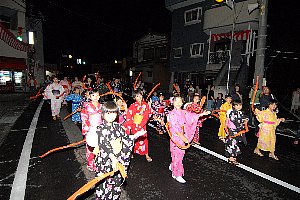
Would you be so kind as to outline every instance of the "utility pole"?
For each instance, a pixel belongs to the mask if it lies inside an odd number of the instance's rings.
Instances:
[[[257,76],[259,76],[259,88],[261,88],[264,74],[264,67],[265,55],[267,31],[267,24],[268,4],[268,0],[260,0],[259,4],[260,6],[259,26],[258,33],[257,47],[256,56],[255,66],[254,79],[254,83],[255,81]]]

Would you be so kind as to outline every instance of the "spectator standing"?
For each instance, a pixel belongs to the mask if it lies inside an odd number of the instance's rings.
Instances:
[[[242,92],[240,90],[240,86],[237,84],[236,84],[234,89],[231,94],[232,98],[233,101],[238,100],[240,100],[242,103]]]
[[[296,113],[296,112],[298,109],[300,105],[300,98],[299,100],[300,96],[300,88],[298,88],[293,92],[292,99],[291,112]]]
[[[215,86],[213,84],[210,88],[209,93],[208,91],[207,106],[207,110],[211,111],[215,100],[214,95]]]
[[[272,99],[275,100],[276,100],[275,96],[272,94],[271,93],[269,88],[268,87],[264,87],[263,89],[263,93],[260,98],[259,100],[260,104],[260,110],[264,110],[268,108],[269,104]]]

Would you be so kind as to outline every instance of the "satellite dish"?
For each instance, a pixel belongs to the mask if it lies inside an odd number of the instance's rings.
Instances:
[[[248,13],[250,14],[256,9],[260,6],[259,5],[258,3],[254,3],[252,4],[248,4]]]

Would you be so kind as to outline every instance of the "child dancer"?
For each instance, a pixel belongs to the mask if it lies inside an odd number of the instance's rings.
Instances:
[[[280,118],[278,119],[276,114],[277,102],[275,99],[271,99],[269,103],[268,107],[266,110],[260,111],[256,108],[255,113],[257,116],[258,121],[260,122],[258,136],[258,141],[257,146],[254,151],[254,153],[260,156],[264,156],[263,155],[260,151],[261,150],[265,151],[269,151],[269,157],[275,159],[275,160],[279,160],[277,156],[274,154],[275,150],[276,139],[276,135],[275,131],[280,122],[284,122],[285,120],[284,118]]]
[[[151,113],[150,111],[150,107],[143,99],[142,93],[140,89],[134,91],[134,97],[136,101],[136,102],[131,105],[128,110],[126,116],[126,122],[123,124],[126,129],[126,133],[129,134],[134,134],[141,130],[146,130],[146,125]],[[147,132],[145,135],[137,139],[135,143],[134,149],[134,153],[140,154],[141,155],[145,155],[148,162],[151,162],[152,160],[148,153],[148,145]]]
[[[244,124],[249,121],[248,120],[241,110],[242,108],[242,102],[239,100],[235,100],[232,105],[232,109],[228,110],[227,114],[228,118],[226,120],[226,125],[228,129],[228,134],[225,141],[225,154],[228,158],[229,156],[228,162],[231,164],[237,165],[239,164],[236,159],[237,156],[242,153],[241,152],[237,142],[241,141],[246,142],[245,137],[246,136],[239,135],[241,136],[234,137],[234,135],[241,131],[245,129]]]
[[[65,100],[68,101],[72,101],[72,112],[75,112],[79,107],[80,101],[81,103],[82,97],[80,95],[80,89],[77,87],[75,87],[73,91],[74,93],[75,94],[68,95]],[[76,112],[76,113],[72,115],[72,120],[75,124],[80,123],[81,123],[80,112]]]
[[[99,95],[98,90],[90,90],[89,93],[91,101],[92,102],[85,103],[85,104],[81,112],[82,128],[82,133],[85,138],[91,128],[98,126],[102,122],[101,115],[101,105],[99,101],[100,96]],[[86,147],[87,167],[90,171],[94,171],[95,170],[94,159],[93,148],[91,147],[87,144]]]
[[[139,131],[134,134],[136,135],[127,135],[123,127],[119,123],[115,122],[117,116],[119,112],[118,106],[114,102],[110,101],[103,104],[101,111],[103,122],[97,128],[93,127],[87,136],[87,142],[89,146],[95,147],[94,152],[97,156],[95,160],[97,169],[96,176],[100,176],[111,171],[116,169],[117,163],[120,163],[124,166],[126,174],[130,161],[131,154],[132,152],[132,148],[134,144],[134,139],[143,135],[147,132],[145,131]],[[96,189],[97,199],[105,200],[110,199],[116,200],[120,198],[121,190],[122,178],[119,172],[114,174],[114,175],[103,181],[100,184]]]
[[[194,97],[193,98],[193,102],[192,102],[185,104],[185,108],[187,111],[197,113],[197,114],[203,112],[202,108],[200,108],[200,97],[198,93],[195,93]],[[200,127],[202,127],[202,125],[203,121],[207,118],[201,118],[203,117],[199,118],[197,123],[196,130],[193,140],[193,143],[199,144],[200,146],[199,139],[199,135]]]
[[[232,99],[232,98],[230,94],[227,94],[225,97],[225,101],[226,101],[220,108],[219,116],[220,122],[219,132],[218,133],[219,139],[223,141],[224,143],[225,141],[226,136],[225,127],[225,122],[227,117],[226,116],[227,111],[231,109],[232,107],[232,103],[231,105]]]
[[[181,109],[183,104],[181,96],[176,96],[173,100],[174,109],[169,112],[168,119],[170,132],[172,133],[172,139],[170,142],[170,149],[172,161],[168,169],[172,171],[172,177],[177,181],[181,183],[187,182],[183,178],[184,174],[184,170],[182,161],[185,153],[185,150],[180,149],[174,142],[180,145],[184,145],[184,143],[189,143],[193,139],[195,132],[199,116],[207,115],[211,112],[205,111],[200,114],[192,113]],[[182,131],[182,126],[184,126],[184,134]]]
[[[164,96],[161,92],[159,95],[159,101],[154,101],[152,100],[153,119],[155,122],[156,120],[156,130],[157,130],[159,134],[163,134],[165,131],[165,126],[164,120],[167,115],[169,111],[166,100],[165,102],[164,100]]]
[[[116,121],[120,124],[121,124],[125,123],[126,119],[126,114],[128,109],[127,106],[126,102],[123,102],[123,101],[120,97],[116,96],[114,100],[119,109],[119,113],[116,119]]]
[[[59,84],[59,81],[57,77],[54,77],[53,79],[53,83],[48,86],[47,87],[45,91],[45,98],[47,99],[51,99],[51,108],[53,120],[55,120],[60,117],[59,113],[60,115],[61,104],[63,99],[62,95],[63,95],[65,91],[63,87]]]
[[[68,80],[68,77],[65,76],[63,79],[63,80],[60,81],[60,85],[64,88],[65,92],[63,99],[63,105],[67,105],[67,103],[65,99],[66,96],[69,95],[71,89],[71,85]]]

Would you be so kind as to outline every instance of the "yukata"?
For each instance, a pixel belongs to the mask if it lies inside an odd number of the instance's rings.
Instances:
[[[160,101],[159,98],[160,97],[154,96],[151,97],[152,103],[153,103],[157,101]]]
[[[74,81],[72,84],[73,91],[75,87],[79,88],[80,92],[80,94],[83,92],[82,83],[81,81]]]
[[[61,105],[63,98],[61,95],[65,91],[63,87],[59,84],[53,83],[49,85],[48,85],[45,91],[45,98],[51,100],[51,109],[52,115],[53,117],[59,115],[60,113]],[[59,96],[61,97],[58,98],[58,99],[55,97]]]
[[[176,177],[185,175],[184,174],[184,170],[182,161],[185,154],[185,150],[180,149],[173,141],[174,141],[178,144],[184,146],[184,142],[182,140],[176,133],[177,132],[182,132],[182,126],[184,126],[184,135],[188,140],[189,142],[193,139],[195,132],[198,120],[199,115],[195,113],[189,112],[185,110],[179,109],[174,108],[173,110],[169,112],[168,119],[169,125],[169,129],[172,134],[172,136],[173,142],[171,139],[170,144],[170,149],[172,161],[170,166],[171,166],[172,175]]]
[[[125,123],[126,119],[126,112],[124,110],[120,110],[116,119],[116,123],[117,122],[122,125]]]
[[[237,143],[242,141],[246,146],[247,142],[246,139],[245,134],[235,137],[231,137],[229,136],[233,136],[239,132],[245,129],[244,125],[244,121],[247,119],[245,115],[244,115],[242,111],[232,110],[232,109],[227,112],[228,119],[227,117],[226,121],[226,125],[228,129],[228,134],[225,141],[225,155],[228,157],[236,157],[241,153],[240,149]]]
[[[111,84],[113,92],[117,93],[122,92],[121,89],[121,83],[116,83],[114,82]]]
[[[169,113],[169,109],[167,105],[167,102],[165,101],[159,102],[161,101],[154,101],[154,104],[152,101],[152,105],[153,117],[159,118],[157,119],[164,121],[165,117]],[[166,132],[164,124],[162,124],[158,121],[154,119],[151,120],[155,122],[155,125],[154,125],[157,131],[161,134],[164,134],[162,133]]]
[[[124,129],[118,122],[114,122],[109,126],[106,121],[102,121],[104,122],[95,129],[91,129],[91,131],[87,137],[87,143],[94,147],[99,147],[99,153],[96,157],[95,162],[97,170],[96,171],[96,176],[100,176],[103,174],[113,171],[112,162],[109,156],[111,153],[117,158],[118,162],[122,164],[125,169],[126,174],[127,172],[134,144],[134,139],[130,138],[130,136],[126,134]],[[97,199],[102,200],[111,199],[116,200],[120,198],[121,192],[121,186],[123,179],[119,171],[113,175],[101,182],[96,188],[96,193]],[[122,147],[119,152],[113,149],[112,144],[118,139]]]
[[[75,112],[79,107],[80,103],[82,99],[82,97],[78,94],[70,94],[72,95],[68,95],[65,99],[67,101],[72,101],[72,112]],[[81,112],[76,112],[76,113],[72,115],[72,121],[75,122],[81,122],[80,113]]]
[[[88,102],[90,103],[85,103],[83,108],[81,112],[82,128],[82,134],[85,138],[91,128],[92,129],[98,126],[102,123],[101,112],[101,105],[100,103],[96,106],[93,105],[92,102]],[[86,144],[86,151],[87,165],[89,169],[94,170],[95,170],[94,159],[93,148]]]
[[[219,114],[220,124],[219,130],[218,134],[219,138],[226,138],[225,126],[225,122],[227,117],[226,116],[227,111],[231,109],[232,109],[232,104],[230,104],[226,102],[225,103],[221,105]]]
[[[66,105],[67,103],[65,99],[67,95],[68,96],[69,95],[71,88],[71,86],[69,82],[64,80],[61,80],[59,84],[64,88],[65,92],[63,98],[63,104]]]
[[[275,132],[276,128],[279,124],[279,120],[277,117],[276,112],[273,112],[268,109],[261,111],[256,110],[257,114],[257,118],[260,123],[259,127],[259,132],[257,133],[258,139],[257,148],[258,148],[264,151],[275,152],[276,134]]]
[[[186,103],[185,109],[190,112],[193,112],[198,114],[203,112],[203,111],[199,104],[192,102],[187,104]],[[207,117],[203,116],[199,118],[197,124],[195,134],[193,140],[193,142],[198,143],[199,143],[199,135],[200,129],[202,126],[203,120],[204,122],[206,118]]]
[[[123,125],[126,129],[126,133],[129,134],[134,134],[139,131],[141,130],[145,130],[146,132],[146,125],[149,118],[151,114],[150,106],[144,101],[142,101],[140,105],[138,102],[133,103],[128,109],[126,116],[126,121]],[[148,154],[148,144],[147,133],[144,135],[135,140],[134,153],[141,154],[139,155],[144,155]]]

